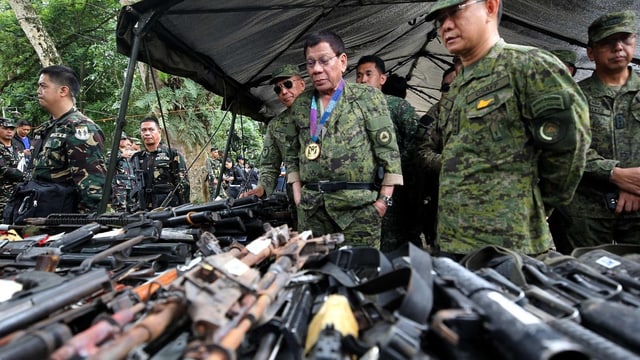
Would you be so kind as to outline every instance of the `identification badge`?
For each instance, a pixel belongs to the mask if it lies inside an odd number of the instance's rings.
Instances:
[[[320,154],[320,145],[316,143],[309,143],[305,149],[305,155],[308,160],[314,160],[318,158]]]

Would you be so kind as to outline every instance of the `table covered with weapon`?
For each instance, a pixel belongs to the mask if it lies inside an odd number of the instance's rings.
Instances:
[[[434,256],[410,243],[389,254],[372,248],[344,246],[343,234],[313,234],[309,231],[294,232],[290,227],[289,202],[277,194],[262,200],[256,197],[222,200],[135,213],[81,214],[58,214],[28,219],[21,225],[3,225],[0,246],[0,359],[495,359],[640,359],[640,254],[634,246],[604,246],[567,256],[553,253],[543,258],[535,258],[496,247],[483,248],[459,262]]]

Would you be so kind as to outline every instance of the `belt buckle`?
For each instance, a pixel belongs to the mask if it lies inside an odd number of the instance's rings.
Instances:
[[[327,185],[329,184],[329,180],[322,180],[317,182],[318,191],[321,193],[324,193],[324,191],[322,187],[323,185]]]

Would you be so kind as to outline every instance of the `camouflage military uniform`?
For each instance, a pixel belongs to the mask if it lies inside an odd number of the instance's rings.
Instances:
[[[2,214],[4,208],[14,191],[16,184],[23,180],[24,176],[17,168],[20,158],[18,149],[13,146],[5,146],[0,144],[0,214]]]
[[[572,225],[566,231],[572,246],[592,246],[604,243],[609,243],[613,240],[620,242],[640,242],[640,212],[627,212],[617,215],[605,206],[604,196],[607,192],[615,195],[617,187],[609,182],[610,171],[617,166],[624,168],[640,167],[640,76],[631,70],[631,74],[626,84],[619,89],[608,87],[602,83],[595,73],[579,83],[589,102],[592,137],[591,147],[587,156],[587,164],[583,178],[571,203],[567,207]],[[585,231],[585,223],[599,223],[602,232],[597,233]],[[611,238],[617,232],[617,238]]]
[[[115,211],[122,212],[129,212],[134,208],[131,203],[131,194],[134,187],[135,179],[135,172],[130,160],[130,158],[122,157],[122,153],[119,149],[117,158],[116,173],[113,180],[112,191],[112,206]]]
[[[393,199],[393,206],[387,209],[382,221],[381,234],[381,251],[391,251],[407,241],[414,241],[418,244],[416,231],[412,231],[417,227],[412,216],[417,205],[415,194],[415,173],[408,163],[411,156],[408,151],[417,128],[417,124],[415,110],[408,101],[397,96],[385,95],[391,118],[396,133],[398,146],[401,158],[404,186],[394,188]]]
[[[553,207],[569,202],[581,178],[590,137],[587,108],[585,98],[562,63],[548,52],[529,47],[511,45],[499,40],[485,56],[470,67],[465,67],[452,83],[451,89],[440,101],[439,116],[429,139],[433,149],[441,155],[441,163],[438,214],[438,238],[442,252],[466,254],[486,245],[499,245],[529,254],[538,254],[552,248],[552,239],[545,219]]]
[[[178,151],[174,149],[169,150],[166,145],[160,144],[155,152],[149,152],[143,149],[132,156],[131,161],[136,172],[136,179],[139,184],[137,189],[134,190],[134,195],[135,201],[139,204],[143,203],[144,205],[139,207],[149,210],[160,206],[168,195],[179,182],[181,184],[170,201],[166,206],[175,206],[189,202],[190,192],[190,184],[188,178],[185,160],[182,154]]]
[[[288,121],[287,117],[290,113],[289,108],[274,118],[268,123],[263,143],[263,147],[259,167],[260,176],[258,185],[263,187],[267,196],[272,194],[276,186],[277,180],[280,174],[280,168],[281,164],[284,160],[285,150],[286,132]]]
[[[305,148],[310,142],[310,132],[309,113],[311,106],[312,92],[306,92],[299,96],[291,108],[291,120],[287,132],[287,150],[288,182],[300,181],[303,186],[298,212],[299,230],[312,230],[315,235],[339,232],[343,233],[348,244],[355,245],[366,245],[379,247],[381,219],[372,203],[376,201],[378,194],[376,190],[360,189],[339,190],[334,192],[324,192],[312,190],[310,184],[322,181],[343,181],[361,183],[373,183],[376,166],[381,165],[386,170],[382,185],[391,185],[402,184],[400,157],[386,102],[381,92],[367,85],[355,84],[346,84],[344,92],[338,101],[320,136],[320,156],[313,161],[305,157]]]
[[[75,186],[79,195],[78,212],[91,212],[96,211],[101,199],[106,176],[106,171],[104,151],[104,135],[99,126],[74,108],[56,120],[52,120],[38,127],[34,132],[34,142],[38,142],[37,153],[32,155],[34,163],[32,177],[35,180]]]
[[[219,179],[222,162],[218,159],[211,158],[207,158],[205,166],[207,174],[206,178],[210,199],[211,201],[215,200],[214,198],[215,192],[217,189],[217,184],[215,180]],[[227,198],[226,191],[220,191],[218,196],[222,198]]]

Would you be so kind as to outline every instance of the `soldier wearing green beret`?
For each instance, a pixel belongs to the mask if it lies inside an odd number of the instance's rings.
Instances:
[[[540,254],[554,247],[546,218],[555,207],[569,202],[583,173],[590,139],[587,102],[584,96],[563,64],[549,52],[535,48],[508,44],[500,36],[498,29],[502,7],[502,0],[439,0],[430,9],[426,20],[434,20],[442,42],[449,52],[460,57],[463,67],[439,103],[438,116],[427,138],[429,144],[439,156],[433,167],[439,170],[438,241],[442,254],[458,259],[486,245],[497,245],[528,254]]]
[[[347,57],[344,43],[338,35],[330,31],[321,31],[308,35],[303,47],[307,70],[314,90],[301,94],[291,108],[291,121],[287,133],[288,146],[287,151],[288,182],[292,184],[294,200],[297,205],[299,230],[311,230],[315,236],[331,233],[343,232],[347,244],[379,247],[381,220],[388,206],[392,204],[391,198],[395,185],[401,185],[403,181],[400,164],[400,155],[393,126],[383,93],[366,85],[346,83],[342,77],[347,65]],[[376,174],[380,174],[380,188],[376,188]]]
[[[598,18],[589,26],[587,55],[595,64],[593,75],[579,83],[589,102],[591,128],[593,140],[588,153],[586,171],[574,197],[568,208],[570,219],[567,233],[572,247],[591,246],[606,243],[640,243],[640,155],[640,76],[629,66],[636,48],[638,26],[635,13],[631,10],[606,14]]]

